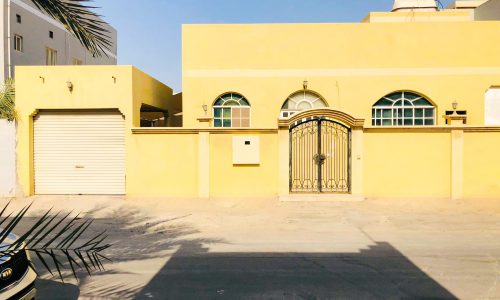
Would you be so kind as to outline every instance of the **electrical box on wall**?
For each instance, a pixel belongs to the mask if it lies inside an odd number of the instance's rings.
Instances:
[[[233,165],[256,165],[260,164],[260,138],[257,136],[233,136]]]

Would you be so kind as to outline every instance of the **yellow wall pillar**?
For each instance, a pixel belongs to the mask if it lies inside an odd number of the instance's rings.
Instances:
[[[351,187],[352,195],[356,197],[363,197],[364,192],[363,191],[363,139],[364,137],[362,128],[356,128],[358,127],[352,129],[351,141],[352,145],[351,152]]]
[[[458,114],[456,110],[450,115],[445,115],[446,123],[451,126],[455,126],[457,127],[451,130],[451,177],[451,198],[454,200],[459,200],[463,198],[464,172],[464,132],[462,128],[467,122],[467,114]]]
[[[452,129],[451,132],[452,153],[451,170],[451,198],[454,200],[459,200],[463,198],[464,159],[464,131],[461,129]]]
[[[209,132],[199,132],[198,135],[198,194],[199,198],[210,198],[210,136]]]
[[[278,132],[278,141],[279,139],[278,145],[279,149],[278,154],[278,193],[280,198],[289,196],[289,161],[289,131],[288,127],[281,127]]]
[[[198,134],[198,197],[206,199],[210,198],[210,132],[201,132],[201,130]],[[202,128],[209,128],[211,124],[212,118],[210,117],[205,117],[201,118],[197,118]]]

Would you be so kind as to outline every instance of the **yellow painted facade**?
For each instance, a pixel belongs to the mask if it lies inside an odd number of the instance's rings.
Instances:
[[[403,90],[417,91],[436,103],[438,116],[451,107],[451,103],[456,100],[462,108],[468,109],[468,124],[484,125],[484,94],[488,88],[500,83],[500,44],[496,38],[500,29],[500,22],[462,22],[425,22],[336,24],[279,24],[235,25],[183,25],[183,100],[184,126],[193,127],[203,112],[201,106],[205,104],[211,105],[220,94],[229,91],[237,91],[248,99],[252,106],[252,126],[258,128],[275,126],[281,106],[289,95],[302,88],[303,79],[309,80],[309,88],[324,97],[330,107],[370,121],[372,105],[382,97],[394,91]],[[222,44],[232,45],[226,50],[219,49]],[[438,117],[438,125],[443,125],[443,119]]]
[[[446,198],[450,196],[451,178],[451,152],[450,133],[441,131],[375,129],[371,129],[365,132],[364,145],[364,172],[365,194],[375,197],[411,197],[420,198],[431,197]]]
[[[500,170],[500,159],[497,150],[500,145],[500,132],[466,132],[464,135],[464,180],[463,192],[465,198],[498,198],[500,194],[500,176],[498,170]]]
[[[31,196],[34,192],[33,146],[33,119],[39,111],[48,110],[84,110],[117,109],[124,116],[126,129],[129,134],[125,134],[127,151],[133,152],[135,144],[130,133],[131,128],[139,126],[140,107],[142,103],[161,108],[166,110],[173,94],[171,89],[131,66],[60,66],[56,67],[16,67],[16,108],[19,116],[17,133],[18,139],[17,152],[18,180],[24,194]],[[126,159],[126,170],[133,170],[136,159],[127,154]],[[127,190],[134,190],[134,181],[127,181]],[[72,92],[68,89],[67,82],[71,82],[73,86]]]
[[[283,199],[336,199],[351,200],[373,197],[500,198],[499,163],[495,152],[500,142],[500,126],[485,126],[485,93],[490,87],[500,87],[500,21],[474,21],[468,11],[373,13],[360,23],[333,24],[183,25],[183,60],[182,127],[140,128],[140,109],[143,104],[178,113],[180,96],[172,96],[172,90],[131,66],[95,67],[21,67],[16,70],[18,111],[20,116],[18,135],[18,173],[21,186],[26,194],[33,194],[32,117],[40,109],[119,109],[126,121],[126,194],[133,197],[140,196],[196,198],[221,197],[279,197]],[[307,117],[326,117],[345,125],[350,130],[349,175],[350,191],[345,194],[314,193],[296,194],[290,192],[290,126]],[[427,98],[435,108],[435,126],[377,127],[372,125],[372,107],[380,98],[397,91],[411,91]],[[250,103],[250,128],[215,128],[212,119],[214,101],[228,91],[242,94]],[[326,108],[302,112],[291,118],[279,119],[282,105],[289,96],[302,89],[306,79],[307,89],[320,95],[326,103]],[[234,137],[252,137],[259,141],[259,163],[237,164],[233,163]],[[466,110],[467,123],[446,124],[444,114],[452,109],[452,102],[458,102],[458,110]],[[71,93],[65,85],[69,79],[75,86]],[[181,125],[177,118],[172,124]]]
[[[164,196],[173,197],[198,198],[198,177],[197,179],[198,165],[197,155],[198,147],[198,135],[193,133],[181,134],[133,134],[131,137],[131,144],[127,151],[127,156],[132,158],[128,164],[127,175],[127,195],[132,197],[137,196],[151,196],[155,197]]]
[[[232,142],[233,135],[223,134],[210,134],[210,195],[213,197],[268,197],[277,193],[278,164],[276,158],[278,155],[278,138],[277,134],[272,132],[267,134],[250,134],[244,136],[256,136],[260,137],[260,151],[261,157],[259,165],[233,165],[231,156]]]

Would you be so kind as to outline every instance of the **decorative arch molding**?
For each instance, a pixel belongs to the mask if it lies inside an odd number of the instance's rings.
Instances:
[[[364,127],[365,119],[358,119],[344,112],[329,108],[319,108],[315,109],[311,109],[302,111],[288,118],[283,118],[278,120],[278,124],[279,128],[288,128],[297,122],[305,119],[319,117],[323,117],[337,121],[342,123],[351,128],[360,128]]]

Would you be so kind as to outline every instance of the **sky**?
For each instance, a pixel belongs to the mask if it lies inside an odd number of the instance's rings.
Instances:
[[[239,23],[280,23],[341,22],[360,22],[370,11],[390,11],[395,0],[133,0],[95,0],[93,5],[100,7],[96,11],[118,31],[118,64],[133,65],[179,92],[182,90],[181,69],[181,24]],[[452,0],[442,0],[443,5],[447,5]]]

